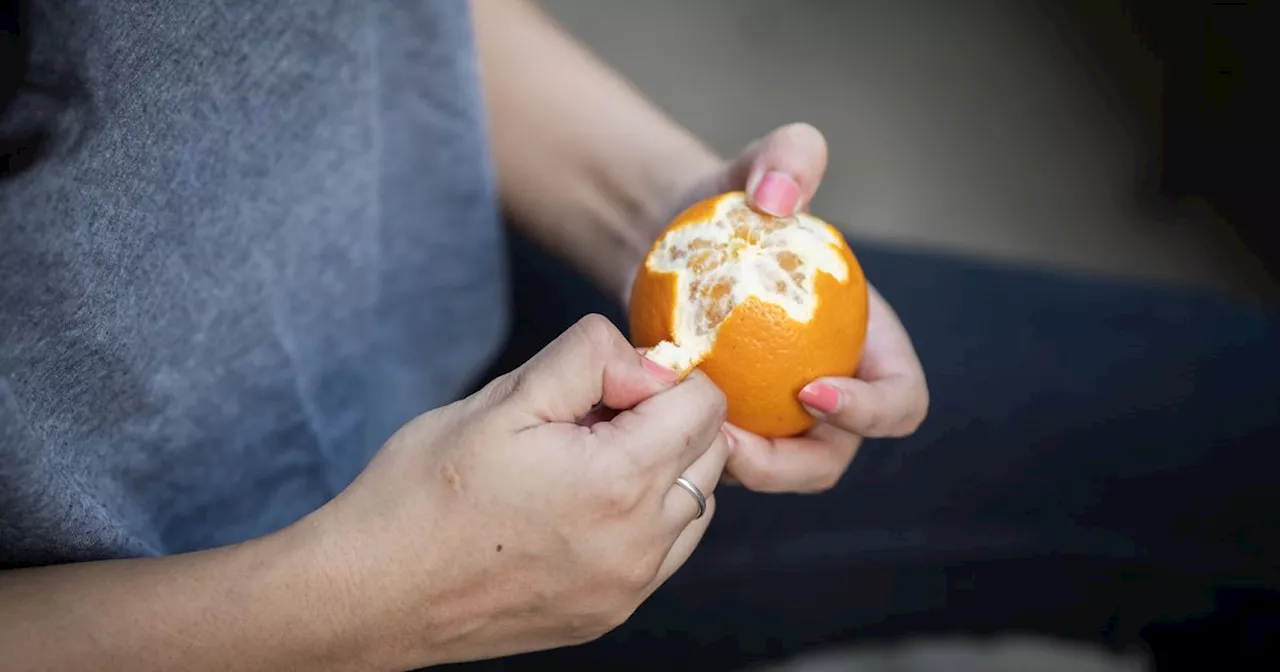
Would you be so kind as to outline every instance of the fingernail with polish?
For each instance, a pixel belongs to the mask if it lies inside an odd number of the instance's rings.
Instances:
[[[753,197],[757,207],[767,213],[776,216],[790,216],[794,214],[799,203],[801,193],[798,183],[790,176],[778,171],[771,171],[764,175],[755,189]]]
[[[646,357],[642,357],[643,366],[652,374],[659,379],[665,382],[673,382],[677,380],[678,376],[677,372],[666,367]]]
[[[835,412],[839,404],[839,394],[836,389],[824,383],[814,382],[804,387],[798,395],[801,402],[819,413],[828,414]]]

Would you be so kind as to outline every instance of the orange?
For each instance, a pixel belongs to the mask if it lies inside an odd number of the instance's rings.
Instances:
[[[806,212],[785,219],[762,214],[747,206],[744,192],[728,192],[695,204],[674,218],[650,250],[634,281],[630,307],[630,326],[635,346],[649,348],[645,356],[684,375],[698,367],[720,387],[728,401],[728,420],[734,425],[769,438],[802,434],[816,422],[796,398],[802,387],[821,376],[853,376],[861,354],[867,331],[868,292],[863,271],[839,230]]]

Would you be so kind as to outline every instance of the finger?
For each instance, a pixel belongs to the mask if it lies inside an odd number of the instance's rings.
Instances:
[[[898,375],[909,375],[924,378],[921,363],[906,329],[897,314],[874,286],[868,286],[868,316],[869,324],[863,356],[856,376],[867,381]]]
[[[599,402],[594,407],[578,420],[576,424],[587,427],[592,427],[599,423],[610,421],[617,416],[619,409],[606,406],[603,402]],[[651,368],[660,379],[665,380],[671,375],[654,362],[645,360],[644,365]],[[643,357],[649,348],[635,348],[637,354]]]
[[[750,203],[761,211],[778,216],[789,216],[807,207],[817,190],[825,173],[828,157],[827,143],[821,132],[809,124],[793,123],[779,128],[747,147],[730,165],[727,171],[727,188],[745,188]]]
[[[753,491],[775,493],[810,493],[826,491],[833,487],[844,473],[861,443],[860,437],[830,425],[818,425],[803,437],[769,440],[731,425],[726,428],[735,439],[734,448],[727,461],[726,471],[744,486]]]
[[[598,315],[588,315],[580,320],[522,366],[490,384],[481,395],[489,402],[511,399],[529,425],[544,422],[574,422],[584,417],[598,404],[615,409],[628,408],[675,384],[675,374],[641,356],[611,322]]]
[[[909,337],[900,320],[884,299],[872,287],[869,304],[871,325],[856,378],[825,378],[814,381],[801,390],[798,399],[816,415],[831,423],[864,437],[899,437],[914,433],[928,413],[929,394],[923,369]]]
[[[620,413],[608,424],[616,435],[609,440],[630,453],[635,462],[643,467],[661,466],[656,472],[655,477],[674,480],[710,448],[726,416],[727,407],[724,395],[704,373],[695,370],[677,385],[643,401],[630,410]],[[604,431],[598,424],[594,431]]]
[[[714,496],[708,496],[707,511],[702,517],[687,524],[676,538],[661,565],[654,581],[649,585],[648,594],[653,592],[664,583],[682,566],[686,563],[704,536],[709,525],[714,516],[716,507],[716,500]]]
[[[727,458],[731,450],[731,439],[722,429],[717,435],[710,448],[683,472],[682,476],[692,483],[708,498],[712,496],[724,470]],[[680,485],[669,485],[664,505],[665,517],[671,522],[673,530],[680,531],[698,516],[699,510],[697,499]]]
[[[852,433],[871,438],[908,436],[915,432],[923,421],[927,411],[927,395],[922,377],[899,375],[872,381],[842,378],[820,379],[811,383],[801,390],[799,397],[803,404],[826,421]]]

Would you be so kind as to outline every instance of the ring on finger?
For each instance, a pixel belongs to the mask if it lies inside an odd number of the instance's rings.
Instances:
[[[698,486],[684,476],[679,476],[674,483],[689,493],[695,500],[698,506],[698,513],[694,520],[700,519],[706,513],[707,507],[707,498]]]

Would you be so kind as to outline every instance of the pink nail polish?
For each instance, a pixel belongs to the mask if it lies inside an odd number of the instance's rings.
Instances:
[[[790,216],[795,213],[800,199],[800,188],[797,182],[791,177],[781,172],[775,171],[770,171],[763,176],[754,193],[754,200],[757,207],[764,212],[777,216]]]
[[[814,382],[804,387],[798,395],[800,401],[807,406],[822,414],[829,414],[835,412],[839,405],[839,395],[836,389],[824,383]]]
[[[665,382],[674,382],[678,377],[678,373],[647,358],[642,357],[642,363],[645,368],[656,377]]]

